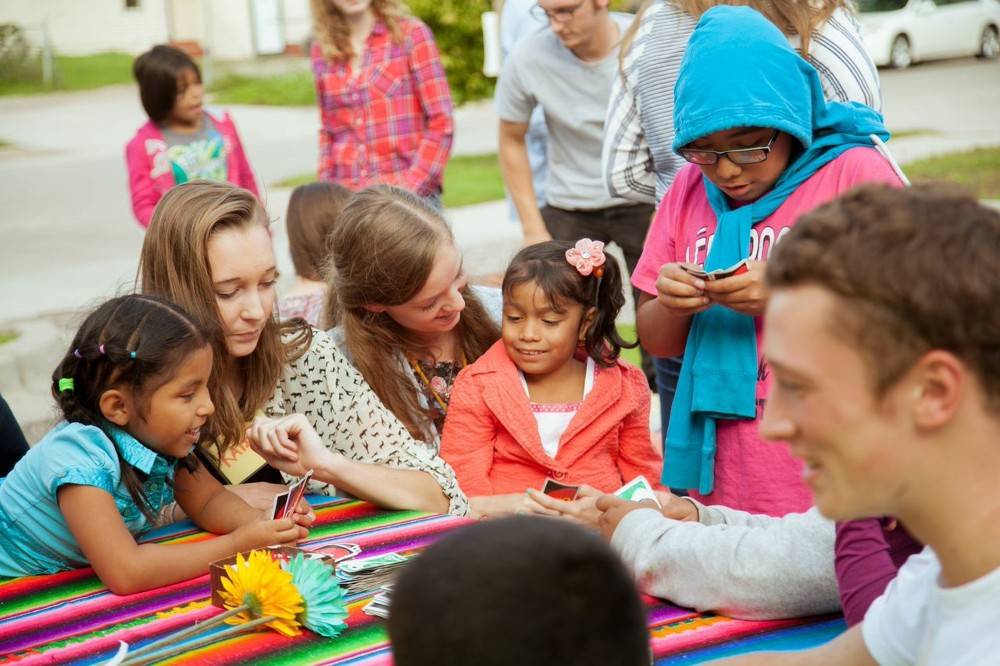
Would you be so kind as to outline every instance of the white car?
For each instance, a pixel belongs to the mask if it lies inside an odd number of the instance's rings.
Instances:
[[[858,0],[863,34],[866,47],[877,65],[904,68],[919,60],[974,55],[994,59],[1000,55],[1000,3],[996,0]]]

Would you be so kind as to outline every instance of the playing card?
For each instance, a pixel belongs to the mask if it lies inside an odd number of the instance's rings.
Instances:
[[[542,493],[549,496],[566,501],[570,501],[576,499],[576,497],[580,486],[562,484],[550,478],[547,478],[542,488]]]
[[[286,491],[275,496],[272,507],[271,514],[271,519],[279,519],[284,517],[289,504],[290,492]]]
[[[659,508],[661,505],[648,481],[643,476],[639,476],[624,485],[613,494],[629,501],[639,502],[645,500],[652,500]]]
[[[309,482],[314,471],[310,469],[296,482],[291,485],[288,491],[290,495],[289,499],[287,512],[292,513],[304,496]]]
[[[705,280],[718,280],[745,273],[749,270],[749,259],[745,259],[727,268],[713,270],[707,272],[697,267],[681,264],[681,269],[695,277]]]

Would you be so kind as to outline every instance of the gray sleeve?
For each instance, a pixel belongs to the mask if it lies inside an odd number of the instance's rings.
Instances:
[[[628,513],[614,533],[610,544],[622,557],[632,572],[641,591],[701,611],[712,610],[735,618],[756,620],[805,616],[838,611],[839,603],[834,566],[834,525],[812,509],[807,513],[769,519],[753,525],[706,524],[670,520],[651,508]]]
[[[528,51],[525,49],[537,40],[531,38],[521,40],[503,67],[497,85],[495,95],[495,101],[498,117],[502,120],[515,123],[529,123],[532,113],[538,101],[528,88],[523,76],[525,68],[533,66],[527,59]]]

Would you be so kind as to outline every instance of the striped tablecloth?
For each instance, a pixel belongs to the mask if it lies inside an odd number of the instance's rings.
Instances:
[[[117,596],[107,591],[89,568],[47,576],[27,577],[0,582],[0,664],[71,663],[100,663],[116,653],[120,640],[138,646],[221,612],[208,604],[209,584],[207,576],[129,596]],[[826,641],[844,629],[841,619],[823,618],[757,622],[739,621],[712,614],[700,614],[648,597],[651,641],[657,664],[691,663],[752,650],[805,647]],[[237,637],[186,653],[165,663],[202,664],[254,663],[259,664],[391,664],[384,622],[361,612],[369,597],[349,598],[348,629],[337,639],[324,639],[310,632],[288,639],[270,631]],[[453,517],[382,510],[364,502],[313,498],[317,519],[309,537],[309,546],[348,541],[363,548],[362,556],[418,550],[465,521]],[[188,542],[211,538],[186,522],[151,534],[152,541]]]

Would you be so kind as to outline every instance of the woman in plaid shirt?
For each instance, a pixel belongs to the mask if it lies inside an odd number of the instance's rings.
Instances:
[[[438,51],[428,26],[407,14],[399,0],[310,0],[317,38],[311,52],[321,118],[318,179],[333,181],[355,190],[379,183],[397,185],[425,197],[438,197],[442,189],[442,174],[450,152],[453,132],[452,99]]]

